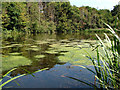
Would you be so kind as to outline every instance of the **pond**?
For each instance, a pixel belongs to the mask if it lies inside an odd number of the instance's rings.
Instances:
[[[78,66],[78,65],[82,65],[86,67],[90,68],[94,70],[91,60],[87,57],[87,53],[86,52],[90,53],[91,56],[94,57],[96,56],[96,52],[91,50],[91,46],[95,46],[98,42],[95,33],[86,33],[82,32],[78,34],[58,34],[60,35],[52,34],[35,34],[37,35],[30,34],[32,35],[24,34],[18,34],[4,35],[3,33],[2,44],[2,73],[3,75],[7,72],[13,68],[17,68],[17,69],[10,73],[9,76],[14,77],[22,74],[27,73],[26,70],[33,74],[34,78],[31,74],[26,75],[15,80],[5,85],[4,88],[93,88],[81,82],[79,82],[70,78],[71,77],[73,77],[85,82],[90,83],[94,83],[94,75],[89,71]],[[41,72],[39,72],[33,73],[38,70],[42,69],[44,68],[48,68],[48,69]],[[7,77],[3,79],[3,82],[7,81],[9,78],[8,79]],[[104,34],[100,34],[100,37],[104,38]],[[19,85],[16,84],[19,83]]]

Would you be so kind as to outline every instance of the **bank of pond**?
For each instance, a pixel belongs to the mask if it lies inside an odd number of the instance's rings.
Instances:
[[[90,28],[92,29],[78,30],[74,31],[70,31],[66,32],[67,31],[63,32],[56,32],[58,31],[52,32],[51,31],[45,32],[39,32],[35,31],[37,32],[28,31],[22,30],[24,31],[20,30],[22,31],[10,30],[5,30],[1,32],[4,34],[8,34],[9,35],[14,33],[15,34],[22,34],[20,33],[24,34],[22,33],[31,34],[75,34],[88,33],[90,32],[95,33],[110,33],[110,32],[109,28],[98,28],[94,29]],[[118,33],[120,33],[120,30],[116,29],[113,29]]]

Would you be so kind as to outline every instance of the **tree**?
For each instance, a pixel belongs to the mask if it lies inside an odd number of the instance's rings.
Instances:
[[[3,24],[2,22],[3,30],[18,30],[16,31],[24,30],[26,26],[26,21],[27,21],[25,16],[25,12],[24,9],[25,11],[24,7],[25,8],[23,3],[11,2],[10,3],[6,2],[7,3],[3,3],[3,11],[2,18]]]
[[[115,27],[120,29],[120,5],[115,5],[117,6],[114,6],[113,10],[111,12],[114,18],[113,24],[114,22]]]
[[[114,6],[114,8],[110,13],[110,11],[106,9],[98,10],[94,8],[92,8],[88,6],[84,6],[80,7],[72,6],[71,7],[70,2],[30,2],[4,2],[2,6],[3,6],[2,11],[3,11],[2,18],[2,24],[3,30],[11,30],[28,32],[33,33],[43,32],[47,33],[56,32],[60,33],[61,32],[76,32],[87,29],[103,28],[107,28],[106,27],[101,21],[103,21],[111,25],[111,26],[119,28],[120,23],[119,18],[120,20],[120,5],[118,5]]]

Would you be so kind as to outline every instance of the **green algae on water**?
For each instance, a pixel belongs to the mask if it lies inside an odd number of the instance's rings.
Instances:
[[[90,40],[92,41],[84,40],[81,42],[76,41],[78,42],[71,42],[67,44],[64,44],[58,43],[50,45],[49,52],[52,53],[60,52],[61,56],[58,56],[58,59],[62,62],[68,62],[72,64],[79,65],[92,65],[92,64],[91,60],[89,60],[87,52],[93,57],[95,57],[96,53],[95,51],[92,51],[92,48],[90,46],[91,43],[95,43],[96,41],[95,39],[94,41]],[[65,51],[67,52],[62,52]]]
[[[31,48],[37,48],[37,46],[33,46],[35,45],[31,46]]]
[[[15,52],[13,53],[9,53],[9,55],[16,56],[22,55],[20,54],[22,53]]]
[[[36,44],[41,44],[39,45],[44,44],[48,44],[50,42],[44,41],[36,41]]]
[[[92,65],[92,63],[91,60],[89,60],[89,58],[87,56],[89,55],[86,52],[89,52],[90,54],[93,54],[91,56],[94,57],[94,55],[97,53],[95,51],[92,51],[92,49],[89,48],[83,48],[83,49],[75,50],[74,49],[70,51],[65,53],[61,53],[64,54],[64,56],[58,56],[58,58],[61,62],[68,62],[72,64],[75,64],[75,65]],[[85,52],[86,51],[86,52]]]
[[[38,51],[41,49],[39,48],[27,48],[26,50]]]
[[[44,58],[46,56],[44,55],[36,55],[35,58]]]
[[[49,50],[51,51],[45,51],[46,53],[51,54],[58,54],[58,52],[54,50]]]
[[[32,63],[31,60],[30,60],[27,58],[23,56],[3,56],[2,59],[2,71],[9,70],[15,67],[23,66],[28,65],[30,65]]]

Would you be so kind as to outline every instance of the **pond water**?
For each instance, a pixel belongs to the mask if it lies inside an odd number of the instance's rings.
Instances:
[[[94,83],[94,75],[89,71],[78,66],[81,65],[90,68],[94,70],[92,63],[87,56],[87,55],[86,51],[91,54],[92,57],[95,57],[96,52],[92,51],[91,46],[94,46],[98,42],[96,36],[95,38],[95,33],[82,33],[78,34],[62,34],[58,35],[54,34],[39,34],[35,35],[19,34],[3,35],[2,42],[2,73],[3,75],[7,72],[13,68],[18,68],[9,74],[9,76],[13,77],[26,73],[28,71],[34,75],[34,77],[30,74],[27,75],[19,78],[14,81],[11,82],[4,86],[4,88],[93,88],[81,82],[79,82],[70,78],[71,77],[73,77],[85,82],[90,83]],[[48,69],[41,72],[38,72],[34,73],[32,73],[38,70],[42,69],[44,68],[48,68]],[[3,82],[7,81],[8,79],[7,77],[3,79]],[[104,35],[100,34],[100,37],[104,38]],[[20,84],[18,86],[16,82]]]

